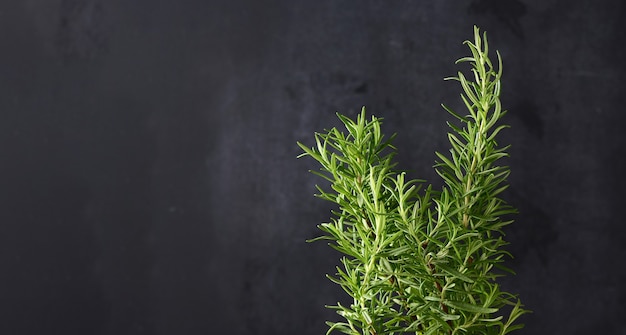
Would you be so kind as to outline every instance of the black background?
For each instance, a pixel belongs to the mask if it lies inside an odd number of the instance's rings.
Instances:
[[[625,75],[626,6],[622,0],[482,0],[306,1],[23,0],[0,1],[0,334],[323,334],[325,320],[336,316],[322,306],[344,299],[343,292],[323,276],[333,272],[339,256],[323,243],[307,244],[304,240],[318,235],[315,224],[327,220],[331,206],[312,196],[317,178],[305,172],[315,166],[311,160],[296,160],[298,140],[312,145],[312,132],[337,125],[335,111],[354,116],[364,104],[370,112],[385,118],[384,132],[398,134],[399,164],[419,177],[440,183],[433,172],[434,150],[446,151],[447,114],[438,106],[442,101],[461,111],[459,86],[441,79],[458,71],[453,62],[468,53],[461,41],[471,38],[474,23],[488,32],[492,49],[498,49],[504,58],[503,101],[511,128],[502,136],[502,143],[511,143],[511,187],[504,197],[521,211],[507,233],[517,275],[502,280],[504,288],[517,293],[534,314],[523,317],[526,328],[517,334],[626,334],[626,280],[623,218],[626,163],[623,132],[626,92],[621,77]]]

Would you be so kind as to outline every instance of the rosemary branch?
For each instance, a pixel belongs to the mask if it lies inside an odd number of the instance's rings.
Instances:
[[[514,294],[501,291],[493,271],[494,266],[507,269],[500,264],[508,253],[501,248],[507,244],[502,237],[502,228],[512,222],[502,219],[516,211],[498,196],[507,187],[508,167],[497,165],[500,159],[508,155],[506,146],[501,148],[496,141],[497,134],[508,125],[499,124],[506,112],[501,109],[500,96],[502,61],[497,51],[497,67],[490,61],[486,35],[474,27],[474,40],[465,42],[471,52],[470,56],[459,59],[456,63],[470,63],[473,82],[460,71],[456,77],[445,79],[458,81],[463,89],[461,98],[467,109],[467,115],[461,115],[442,105],[458,122],[448,124],[452,131],[447,135],[451,146],[448,155],[437,152],[436,171],[443,179],[445,186],[438,192],[420,180],[406,180],[406,173],[395,169],[395,148],[391,143],[395,135],[386,140],[381,131],[381,119],[367,116],[364,107],[355,120],[337,113],[346,130],[334,128],[315,135],[315,146],[311,147],[298,143],[304,152],[298,157],[309,156],[321,164],[320,170],[314,172],[331,184],[329,190],[318,186],[318,197],[335,203],[338,207],[330,221],[319,225],[324,235],[313,240],[328,240],[330,246],[344,254],[336,274],[328,278],[341,286],[354,300],[350,306],[337,305],[329,306],[344,318],[346,322],[327,322],[330,330],[352,335],[415,334],[495,334],[504,335],[523,326],[515,321],[527,312]],[[513,306],[507,314],[503,306]]]

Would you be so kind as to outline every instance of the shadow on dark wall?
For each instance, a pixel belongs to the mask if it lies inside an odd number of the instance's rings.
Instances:
[[[12,147],[3,149],[5,160],[0,168],[1,184],[0,238],[1,294],[0,312],[7,318],[0,324],[0,332],[11,334],[59,333],[111,334],[153,334],[151,299],[153,259],[150,243],[152,224],[151,170],[156,156],[153,137],[143,113],[137,111],[137,106],[120,101],[113,101],[117,109],[101,108],[102,113],[90,121],[81,117],[71,122],[80,122],[82,126],[66,124],[72,131],[65,133],[52,131],[47,135],[37,134],[38,122],[33,122],[30,128],[22,130],[30,136],[12,136]],[[12,122],[15,128],[20,122]]]
[[[59,17],[55,34],[55,45],[65,63],[70,64],[75,61],[88,60],[92,60],[96,57],[106,52],[108,47],[108,41],[106,33],[107,29],[104,25],[104,7],[100,0],[62,0],[60,6]]]
[[[513,115],[519,118],[522,124],[528,132],[538,140],[542,140],[544,136],[544,123],[540,116],[540,107],[534,102],[528,99],[523,99],[517,102],[510,110]]]
[[[11,171],[3,170],[2,201],[4,210],[0,212],[1,231],[0,236],[0,276],[3,284],[0,288],[2,322],[0,326],[0,332],[4,334],[56,334],[81,332],[85,334],[105,334],[110,305],[105,296],[100,279],[96,277],[95,267],[99,252],[93,229],[85,219],[87,205],[92,200],[87,184],[75,178],[51,171],[49,166],[41,165],[34,167],[19,166]]]
[[[511,244],[507,249],[511,252],[514,257],[506,261],[512,265],[511,268],[516,269],[522,264],[528,260],[525,259],[534,253],[543,267],[547,266],[550,258],[550,250],[557,241],[559,237],[559,232],[554,222],[555,218],[548,212],[535,204],[529,199],[525,198],[521,192],[514,189],[510,189],[506,191],[506,197],[508,202],[515,205],[520,214],[512,216],[512,219],[517,221],[505,230],[506,238]]]
[[[524,40],[525,38],[524,30],[520,21],[522,17],[526,15],[527,11],[527,6],[522,2],[518,0],[473,0],[468,8],[469,13],[486,14],[493,15],[513,33],[519,39]]]

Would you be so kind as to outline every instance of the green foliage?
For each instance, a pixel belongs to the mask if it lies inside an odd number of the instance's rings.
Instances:
[[[319,187],[317,196],[338,205],[330,221],[318,226],[325,234],[315,240],[328,240],[330,245],[344,255],[335,275],[327,277],[343,288],[354,300],[348,307],[341,304],[329,306],[344,318],[346,322],[328,322],[330,334],[333,330],[352,335],[413,334],[506,334],[523,326],[514,322],[526,311],[514,294],[501,291],[495,279],[503,273],[493,269],[508,270],[502,264],[504,256],[511,256],[501,248],[506,245],[501,229],[512,222],[502,218],[516,212],[498,196],[507,186],[508,167],[498,165],[501,158],[507,156],[506,147],[497,145],[496,136],[507,125],[498,125],[504,113],[500,104],[501,57],[497,53],[497,68],[489,59],[486,35],[474,28],[474,42],[465,41],[472,54],[456,62],[471,64],[472,82],[461,72],[453,79],[459,82],[463,90],[461,97],[469,114],[461,115],[444,106],[457,122],[449,124],[451,131],[448,135],[451,147],[448,154],[437,153],[436,170],[446,184],[440,192],[420,180],[409,180],[404,172],[396,170],[393,160],[395,148],[381,132],[381,119],[375,117],[367,118],[364,108],[355,121],[338,114],[346,132],[335,129],[315,134],[316,145],[312,149],[298,142],[304,153],[298,157],[310,156],[321,164],[321,170],[313,172],[330,182],[330,190]]]

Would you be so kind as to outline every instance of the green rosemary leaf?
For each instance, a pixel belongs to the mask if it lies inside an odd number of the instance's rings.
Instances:
[[[455,112],[450,108],[445,105],[446,104],[441,104],[442,107],[451,115],[458,119],[459,121],[464,122],[468,122],[468,121],[465,117],[461,116]]]
[[[462,273],[454,269],[453,268],[443,264],[439,264],[437,267],[453,277],[469,283],[474,283],[474,280]]]
[[[442,304],[460,310],[475,313],[481,313],[488,314],[497,312],[499,310],[496,308],[491,308],[479,306],[464,302],[460,301],[442,300]]]

